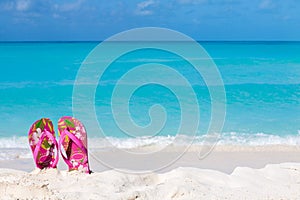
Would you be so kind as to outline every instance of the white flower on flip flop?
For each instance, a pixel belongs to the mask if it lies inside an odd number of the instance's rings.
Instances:
[[[75,136],[79,139],[81,139],[82,135],[81,137],[81,132],[77,131],[79,132],[75,132]]]
[[[53,139],[49,137],[48,139],[48,143],[51,147],[54,142]]]
[[[73,159],[70,161],[72,164],[72,165],[74,168],[78,166],[79,163]]]
[[[40,128],[37,128],[35,134],[36,132],[36,135],[39,139],[40,137],[42,132]]]
[[[83,140],[84,139],[81,133],[80,129],[81,128],[77,126],[76,128],[75,126],[75,135],[79,140]]]
[[[37,127],[36,132],[33,133],[32,138],[32,145],[36,145],[38,142],[42,133],[41,129],[39,127],[38,129]]]

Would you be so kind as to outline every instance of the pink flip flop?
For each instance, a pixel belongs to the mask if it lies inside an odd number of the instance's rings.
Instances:
[[[81,171],[87,173],[91,173],[89,166],[88,160],[87,139],[87,134],[83,124],[75,118],[71,117],[62,117],[58,123],[58,129],[60,138],[59,141],[59,146],[61,154],[64,160],[69,167],[69,171],[76,170]]]
[[[58,147],[57,142],[55,138],[55,134],[52,122],[50,119],[46,118],[42,118],[42,119],[36,121],[31,127],[28,134],[29,145],[30,145],[33,155],[36,166],[41,169],[48,168],[55,168],[57,167],[58,157]]]

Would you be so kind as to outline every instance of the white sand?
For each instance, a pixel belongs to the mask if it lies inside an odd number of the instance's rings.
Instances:
[[[129,200],[138,199],[164,200],[171,199],[277,199],[300,199],[300,151],[298,147],[292,146],[282,147],[278,146],[260,147],[222,147],[218,146],[209,156],[202,160],[197,159],[197,150],[192,149],[174,163],[161,171],[153,173],[140,175],[121,173],[107,168],[98,163],[91,157],[91,166],[96,173],[88,175],[77,172],[65,172],[65,165],[61,158],[58,170],[54,169],[30,172],[34,167],[32,159],[18,159],[11,161],[0,161],[0,199],[119,199]],[[114,161],[118,158],[118,165],[130,168],[137,165],[151,167],[151,163],[130,162],[129,158],[121,157],[115,152],[104,151],[98,152]],[[174,148],[174,152],[162,152],[162,155],[167,157],[179,150]],[[97,156],[97,151],[93,154]]]
[[[300,199],[300,164],[292,163],[279,164],[269,165],[262,169],[236,168],[231,175],[216,171],[192,168],[179,168],[163,174],[155,174],[137,175],[120,173],[112,170],[89,175],[71,172],[60,171],[55,169],[40,171],[36,170],[30,173],[8,169],[0,169],[0,195],[1,199],[122,199],[126,200],[141,199],[189,199],[290,199]]]

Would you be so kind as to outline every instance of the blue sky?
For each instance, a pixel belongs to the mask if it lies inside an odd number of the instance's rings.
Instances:
[[[296,0],[191,0],[129,0],[125,1],[113,0],[0,0],[0,41],[7,41],[80,41],[103,40],[116,33],[133,28],[151,26],[169,28],[182,32],[192,37],[197,40],[300,40],[300,1]]]

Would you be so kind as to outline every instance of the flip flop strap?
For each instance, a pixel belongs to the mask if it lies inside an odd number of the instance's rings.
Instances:
[[[61,133],[59,141],[59,145],[60,149],[62,147],[62,143],[66,136],[67,136],[82,150],[85,155],[87,155],[87,150],[85,146],[83,145],[82,141],[78,139],[75,135],[71,133],[66,129]],[[73,165],[69,160],[69,159],[65,157],[65,156],[61,151],[61,154],[64,160],[69,167],[73,167]],[[82,164],[88,163],[87,162],[87,156],[85,156],[85,158]]]
[[[48,132],[50,131],[44,130],[41,134],[41,136],[37,144],[36,145],[33,155],[35,162],[37,166],[39,165],[38,162],[37,157],[39,152],[41,148],[42,143],[46,136],[48,136],[48,138],[52,139],[57,150],[56,153],[55,158],[52,164],[51,165],[52,168],[56,167],[56,166],[58,162],[58,145],[56,140],[52,133]]]

